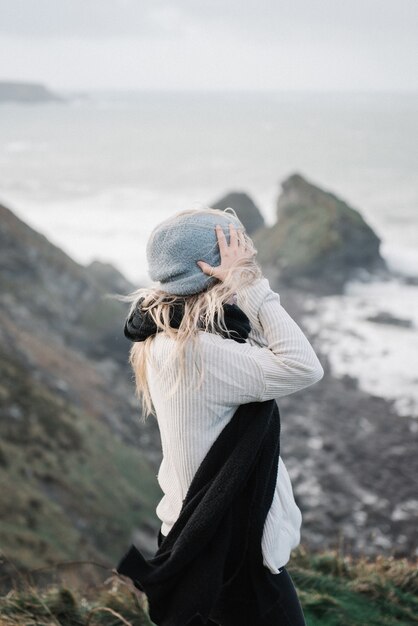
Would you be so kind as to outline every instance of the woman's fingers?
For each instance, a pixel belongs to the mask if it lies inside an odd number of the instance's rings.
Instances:
[[[222,228],[218,223],[215,228],[219,246],[221,261],[219,267],[213,267],[201,259],[196,262],[201,270],[206,274],[217,278],[222,281],[230,269],[239,258],[246,254],[246,241],[242,230],[237,230],[233,223],[229,223],[230,245],[228,245],[225,234]]]
[[[246,240],[245,242],[244,234],[242,230],[238,230],[240,231],[237,231],[238,242],[241,249],[241,250],[245,250],[246,246]]]
[[[206,262],[199,260],[197,263],[201,269],[205,274],[212,275],[214,274],[214,268]]]
[[[226,251],[227,253],[228,246],[226,238],[222,228],[219,224],[217,225],[216,226],[216,232],[218,240],[219,247],[221,255],[222,256]]]
[[[238,235],[237,231],[232,223],[230,221],[229,225],[230,239],[230,247],[237,247],[238,245]]]

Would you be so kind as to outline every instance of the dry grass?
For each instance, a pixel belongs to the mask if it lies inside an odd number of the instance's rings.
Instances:
[[[295,582],[309,626],[405,626],[418,624],[418,570],[417,561],[382,556],[372,560],[364,557],[355,558],[332,551],[314,554],[299,546],[287,568]],[[66,571],[73,570],[73,577],[78,572],[80,576],[77,584],[69,586],[62,580],[41,587],[33,582],[27,574],[17,578],[12,588],[0,598],[0,626],[151,626],[146,595],[133,590],[117,577],[111,575],[98,584],[83,585],[81,563],[66,562]]]

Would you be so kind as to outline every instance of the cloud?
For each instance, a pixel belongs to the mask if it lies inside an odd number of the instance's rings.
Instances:
[[[79,39],[119,39],[123,37],[142,38],[164,38],[174,32],[178,32],[179,27],[187,26],[187,17],[176,4],[160,0],[149,2],[134,0],[35,0],[0,0],[0,33],[7,36],[51,39],[73,37]]]
[[[70,37],[91,39],[131,37],[136,38],[166,37],[171,34],[183,35],[195,27],[203,27],[215,34],[217,29],[250,38],[273,40],[290,33],[297,38],[306,33],[323,38],[343,38],[352,31],[361,34],[386,33],[393,37],[416,36],[418,5],[416,0],[328,0],[182,0],[35,0],[0,0],[0,34],[19,37]]]
[[[418,56],[418,38],[415,31],[418,20],[418,0],[262,0],[44,0],[0,0],[0,35],[2,42],[0,73],[3,77],[44,80],[56,86],[150,88],[347,89],[418,89],[418,76],[415,60]]]

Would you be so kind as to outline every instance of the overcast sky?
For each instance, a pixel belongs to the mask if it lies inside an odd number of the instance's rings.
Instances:
[[[121,88],[126,89],[266,89],[347,90],[418,90],[418,0],[38,0],[0,0],[0,80],[11,79],[42,81],[55,88],[80,89]]]

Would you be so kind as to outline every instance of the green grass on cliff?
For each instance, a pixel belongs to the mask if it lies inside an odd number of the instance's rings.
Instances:
[[[339,557],[334,551],[311,556],[301,548],[288,567],[297,588],[309,626],[357,626],[376,625],[385,626],[418,624],[418,572],[417,561],[412,562],[405,559],[395,559],[391,557],[379,557],[373,561],[363,558],[355,559]]]
[[[23,570],[47,565],[56,561],[80,558],[114,562],[130,544],[132,529],[146,526],[155,518],[155,507],[159,497],[159,487],[153,470],[139,450],[122,442],[97,415],[83,410],[74,403],[61,397],[40,380],[18,359],[0,351],[0,550]]]
[[[418,575],[417,564],[405,559],[381,558],[371,561],[364,558],[354,559],[339,556],[335,551],[314,555],[301,548],[295,551],[288,568],[297,588],[305,614],[308,626],[406,626],[418,623]],[[84,589],[80,584],[77,588],[56,584],[45,588],[41,591],[30,585],[12,589],[0,599],[0,626],[119,626],[151,626],[147,611],[147,600],[144,594],[137,596],[117,579],[113,577],[98,585]]]

